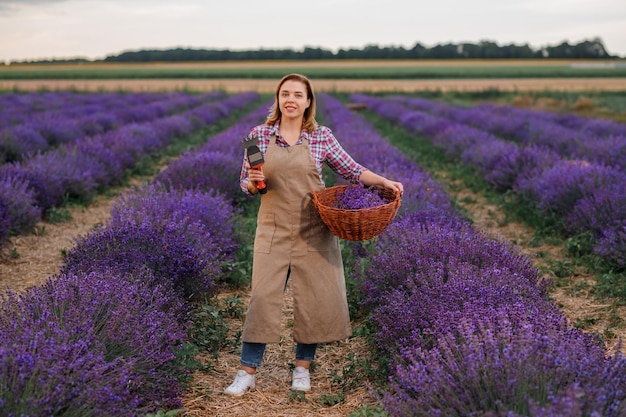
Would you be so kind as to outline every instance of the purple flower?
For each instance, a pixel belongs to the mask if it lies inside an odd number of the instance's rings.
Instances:
[[[130,275],[102,271],[85,275],[62,275],[51,278],[43,286],[30,289],[23,296],[10,293],[3,297],[0,313],[0,397],[4,400],[3,410],[16,415],[53,415],[65,409],[89,410],[90,415],[104,416],[117,415],[134,415],[138,410],[155,411],[164,407],[180,407],[181,386],[177,379],[185,374],[177,365],[173,350],[185,336],[185,308],[182,301],[173,296],[171,287],[158,282],[145,271]]]
[[[10,202],[6,201],[4,197],[0,197],[0,247],[3,247],[8,241],[10,235],[11,229],[11,213],[9,208]]]
[[[64,117],[54,112],[49,111],[42,114],[33,116],[33,124],[41,135],[46,139],[48,146],[53,147],[59,146],[64,144],[73,143],[85,137],[85,132],[79,127],[76,118]]]
[[[183,154],[180,158],[169,164],[167,168],[155,177],[154,182],[175,189],[201,190],[207,192],[213,190],[218,191],[229,198],[234,200],[241,196],[239,184],[239,172],[242,164],[239,159],[220,151],[197,151]]]
[[[554,166],[543,171],[538,177],[520,184],[520,191],[527,193],[537,202],[540,209],[549,212],[553,212],[563,216],[567,216],[579,200],[592,195],[597,189],[606,187],[615,184],[622,184],[626,182],[626,175],[612,168],[581,160],[560,160]]]
[[[22,160],[28,155],[33,155],[47,148],[48,144],[45,138],[31,125],[18,125],[18,126],[6,128],[0,131],[0,162],[9,162]]]
[[[600,234],[595,245],[595,252],[607,259],[611,260],[617,264],[620,268],[624,268],[626,265],[626,220],[623,218],[607,226]]]
[[[521,308],[494,309],[490,315],[471,314],[452,323],[453,331],[437,335],[437,342],[431,349],[405,348],[391,378],[391,390],[383,395],[382,400],[386,410],[395,416],[529,415],[570,415],[567,410],[580,409],[584,415],[620,416],[624,409],[626,359],[621,354],[607,360],[602,344],[591,335],[569,328],[563,317],[539,315],[529,318]],[[553,414],[546,414],[547,410],[552,410]],[[572,397],[574,391],[579,395]]]
[[[214,191],[203,192],[198,190],[168,190],[158,184],[144,187],[126,194],[117,200],[111,209],[111,218],[107,227],[115,229],[133,225],[152,230],[164,237],[174,234],[186,240],[188,248],[194,251],[206,264],[207,274],[210,270],[214,280],[218,282],[222,263],[232,258],[237,247],[234,229],[234,210],[230,203]]]
[[[352,186],[348,186],[341,192],[337,192],[337,197],[334,206],[335,208],[349,210],[355,210],[373,208],[390,203],[385,198],[381,196],[377,189],[363,186],[362,184]]]
[[[29,186],[28,182],[18,176],[12,175],[6,171],[0,173],[0,201],[2,201],[3,213],[1,221],[3,225],[2,229],[6,232],[3,236],[7,237],[9,232],[18,234],[30,231],[41,218],[41,211],[37,206],[34,192]]]
[[[33,192],[36,203],[35,204],[40,210],[44,211],[51,207],[56,206],[62,203],[64,194],[62,188],[62,184],[53,176],[49,176],[41,170],[36,170],[29,166],[27,166],[22,163],[17,162],[15,163],[7,164],[0,167],[0,178],[5,178],[10,177],[28,184],[28,189]]]
[[[80,239],[66,257],[65,264],[61,269],[61,273],[81,275],[102,271],[111,271],[116,274],[136,274],[147,269],[160,282],[169,283],[180,297],[187,298],[214,294],[218,287],[214,279],[216,270],[209,268],[212,260],[200,258],[195,250],[188,245],[185,237],[177,233],[167,233],[169,229],[158,231],[151,227],[126,224],[121,227],[99,229]]]

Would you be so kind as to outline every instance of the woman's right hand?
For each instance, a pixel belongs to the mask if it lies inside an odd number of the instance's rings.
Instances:
[[[256,169],[249,168],[248,171],[248,176],[250,180],[250,182],[254,182],[255,183],[261,181],[265,181],[265,177],[263,173],[262,168]]]
[[[248,189],[252,194],[256,194],[259,190],[256,185],[258,181],[265,181],[265,177],[263,173],[262,168],[256,169],[252,169],[249,164],[249,163],[245,162],[245,167],[248,171],[248,176],[249,180],[248,185]]]

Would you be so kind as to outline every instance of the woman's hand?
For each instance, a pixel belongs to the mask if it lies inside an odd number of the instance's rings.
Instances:
[[[396,191],[400,193],[400,195],[403,195],[404,189],[403,190],[403,186],[402,182],[392,181],[386,178],[384,178],[382,182],[382,186],[389,189]]]
[[[258,169],[252,169],[247,161],[245,164],[245,168],[248,169],[248,176],[249,180],[248,185],[248,190],[253,194],[258,193],[257,182],[261,181],[265,181],[265,177],[263,173],[262,168]]]
[[[248,176],[251,182],[255,184],[260,181],[265,181],[265,177],[263,173],[262,168],[260,169],[249,169],[248,174]]]
[[[359,181],[365,185],[372,186],[381,186],[392,190],[395,192],[399,192],[401,196],[404,191],[403,185],[401,182],[393,181],[374,173],[371,171],[366,169],[360,176]]]

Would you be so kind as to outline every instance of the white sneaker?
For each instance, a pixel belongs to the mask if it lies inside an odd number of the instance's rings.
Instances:
[[[255,375],[247,373],[245,370],[238,370],[237,374],[233,383],[228,387],[224,391],[225,394],[235,396],[241,396],[247,392],[250,388],[255,388]]]
[[[310,378],[310,374],[309,370],[302,367],[296,367],[293,372],[293,377],[291,389],[298,391],[311,391]]]

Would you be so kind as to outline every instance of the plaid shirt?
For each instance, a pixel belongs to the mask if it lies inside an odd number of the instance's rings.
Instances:
[[[297,145],[301,144],[304,138],[308,139],[309,147],[318,172],[321,184],[324,185],[322,174],[323,164],[325,163],[335,172],[347,180],[353,183],[357,183],[361,174],[367,169],[359,164],[344,150],[328,127],[318,126],[313,133],[302,131],[299,139]],[[258,137],[258,146],[262,154],[266,153],[271,137],[276,134],[276,144],[281,147],[287,147],[290,145],[280,136],[279,129],[279,123],[272,126],[264,125],[258,125],[251,130],[251,135]],[[240,184],[242,189],[246,194],[250,194],[247,188],[248,181],[248,169],[245,168],[246,157],[244,151],[244,158],[240,178]]]

